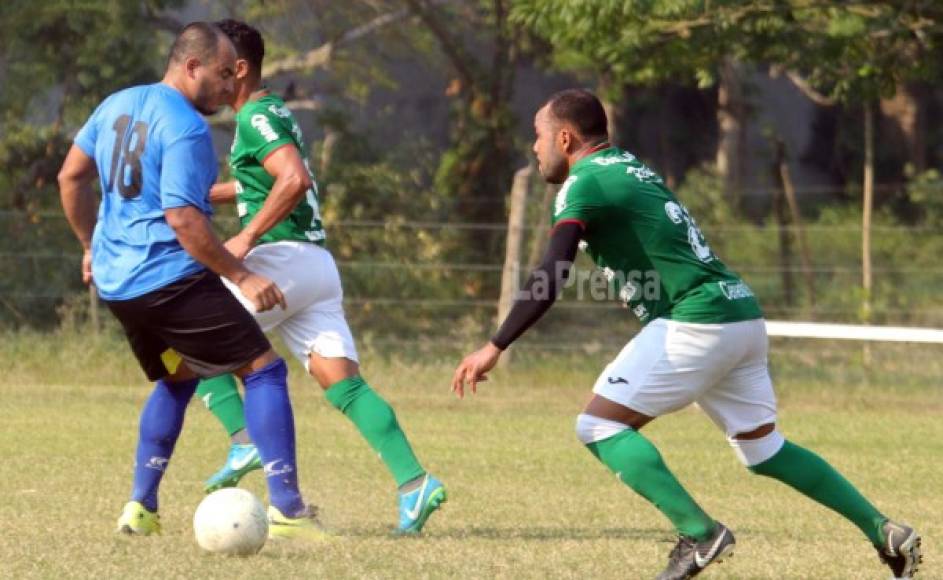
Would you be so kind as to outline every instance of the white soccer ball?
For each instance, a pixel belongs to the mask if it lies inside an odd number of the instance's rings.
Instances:
[[[244,556],[257,553],[265,543],[268,535],[268,519],[263,505],[251,492],[238,488],[224,488],[206,496],[196,509],[193,524],[197,542],[204,550],[215,553]]]

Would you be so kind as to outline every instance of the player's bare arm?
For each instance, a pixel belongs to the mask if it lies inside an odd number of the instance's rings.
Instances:
[[[92,186],[97,176],[95,161],[74,144],[70,149],[58,175],[61,201],[66,216],[73,231],[83,247],[82,272],[83,283],[89,284],[92,280],[91,273],[91,249],[92,237],[97,218],[98,200]]]
[[[583,224],[569,221],[561,223],[553,230],[549,244],[541,263],[530,275],[507,317],[491,341],[477,351],[464,358],[453,375],[452,390],[461,399],[464,395],[465,383],[469,385],[473,393],[477,393],[477,383],[486,380],[486,373],[494,367],[504,350],[539,320],[553,304],[567,281],[583,230]]]
[[[211,203],[215,205],[232,204],[236,202],[236,182],[233,180],[231,181],[214,184],[210,190],[209,197]]]
[[[271,280],[253,273],[246,269],[242,262],[230,253],[226,249],[213,232],[205,215],[192,205],[165,210],[166,221],[174,230],[182,246],[191,256],[214,272],[230,280],[239,287],[240,291],[253,302],[258,311],[266,311],[278,305],[284,309],[286,305],[282,292]]]
[[[275,181],[262,207],[252,220],[235,236],[226,242],[226,248],[239,259],[243,258],[265,233],[287,217],[299,203],[307,190],[312,187],[312,180],[296,147],[292,144],[285,144],[269,154],[263,162],[264,169],[274,177]]]

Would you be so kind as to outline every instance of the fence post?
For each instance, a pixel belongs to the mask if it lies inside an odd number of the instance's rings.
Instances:
[[[533,166],[529,164],[516,171],[511,189],[508,228],[506,243],[506,254],[502,272],[501,287],[497,316],[499,325],[509,313],[520,284],[520,262],[527,198]],[[507,352],[502,357],[501,364],[506,365],[510,360],[511,353]]]
[[[100,327],[99,324],[99,302],[96,288],[93,282],[88,285],[89,301],[89,321],[94,335],[97,336]]]

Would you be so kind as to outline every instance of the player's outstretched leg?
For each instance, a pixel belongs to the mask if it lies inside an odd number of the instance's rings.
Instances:
[[[897,578],[910,578],[920,561],[920,538],[912,528],[892,522],[872,505],[856,488],[825,460],[816,454],[787,440],[775,429],[759,438],[746,440],[730,439],[731,445],[751,472],[776,479],[792,487],[808,497],[840,514],[857,526],[877,549],[883,561],[889,565]]]
[[[117,530],[124,534],[147,535],[161,532],[158,515],[158,488],[165,471],[182,428],[187,406],[195,391],[197,384],[197,379],[178,382],[170,382],[162,379],[157,382],[145,405],[140,418],[139,433],[131,501],[126,505],[118,521]]]
[[[620,480],[650,502],[671,521],[680,537],[677,545],[671,553],[668,566],[659,578],[659,580],[691,578],[708,565],[732,554],[734,543],[733,535],[723,526],[707,515],[688,493],[668,468],[656,447],[638,432],[625,425],[582,413],[577,420],[576,428],[578,436],[592,454],[612,471]]]
[[[244,376],[246,421],[250,436],[256,444],[263,463],[271,506],[269,510],[270,536],[274,538],[296,538],[319,540],[326,535],[316,521],[316,512],[304,503],[298,485],[293,414],[287,386],[287,366],[282,358],[278,358],[273,362]]]
[[[393,476],[399,489],[400,533],[415,534],[420,532],[431,514],[447,499],[445,488],[440,481],[425,472],[415,455],[390,405],[374,391],[360,375],[354,375],[339,381],[327,388],[325,394],[330,403],[351,420],[370,445],[378,454]]]
[[[201,380],[197,389],[197,394],[207,408],[225,428],[232,441],[229,453],[223,466],[204,483],[204,492],[209,493],[221,488],[237,486],[242,477],[254,470],[261,469],[262,463],[255,445],[251,442],[245,429],[245,420],[243,403],[234,375],[227,374],[212,378]]]

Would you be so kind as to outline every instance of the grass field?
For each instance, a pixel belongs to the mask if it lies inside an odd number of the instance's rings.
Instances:
[[[496,374],[477,397],[458,402],[446,390],[454,356],[427,356],[424,363],[367,355],[364,374],[394,405],[422,460],[448,485],[450,500],[431,520],[422,539],[393,540],[388,534],[395,522],[394,487],[386,472],[345,418],[334,411],[294,364],[292,385],[298,431],[300,475],[309,500],[320,505],[326,522],[341,539],[328,546],[268,545],[256,558],[232,559],[201,554],[192,537],[191,517],[202,496],[200,483],[223,459],[228,440],[209,414],[194,404],[161,492],[164,536],[149,538],[115,537],[112,527],[129,489],[137,413],[148,391],[121,342],[72,335],[47,337],[7,335],[0,348],[0,494],[0,578],[575,578],[653,578],[660,570],[674,539],[665,519],[611,476],[575,439],[571,424],[607,355],[527,360]],[[908,363],[891,351],[886,366],[868,375],[850,363],[829,375],[826,357],[791,356],[785,349],[775,360],[783,430],[795,441],[815,449],[838,467],[886,512],[921,529],[926,555],[921,578],[943,578],[943,560],[936,547],[943,536],[943,424],[943,393],[937,383],[940,354],[929,351]],[[836,579],[888,578],[871,547],[850,524],[776,483],[747,474],[720,435],[699,411],[691,409],[656,422],[645,431],[696,498],[737,533],[738,549],[735,558],[704,573],[703,578]],[[263,495],[261,475],[253,473],[244,486]]]

